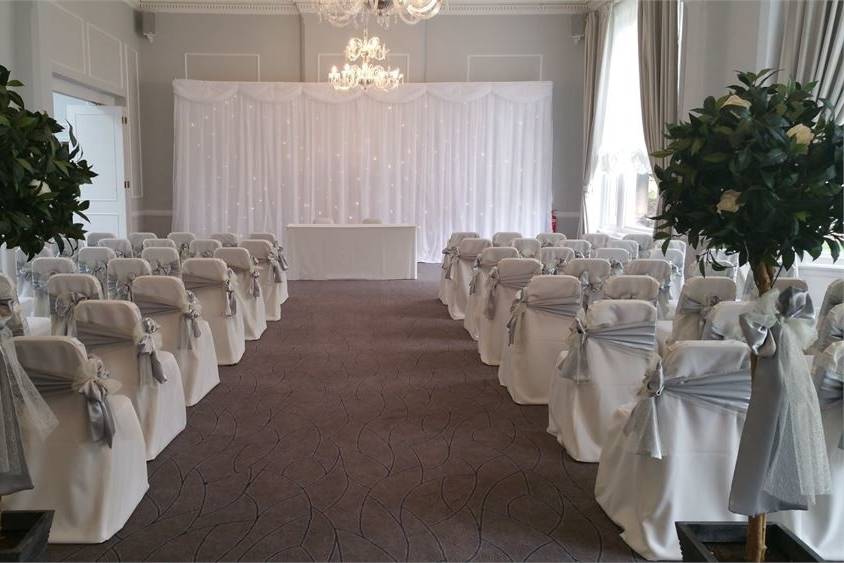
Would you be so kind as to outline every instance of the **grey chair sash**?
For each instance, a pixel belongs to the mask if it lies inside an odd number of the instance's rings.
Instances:
[[[179,277],[180,273],[180,265],[179,261],[173,261],[168,263],[152,260],[150,263],[151,270],[153,275],[170,276]]]
[[[138,276],[134,272],[127,275],[126,279],[121,279],[112,274],[108,274],[107,282],[109,297],[121,300],[133,301],[132,284],[133,280]]]
[[[280,266],[282,271],[286,271],[290,268],[286,258],[283,247],[276,242],[273,243],[273,248],[276,254],[278,262]]]
[[[182,317],[181,329],[179,332],[178,348],[190,350],[194,349],[194,341],[202,335],[200,322],[201,316],[194,303],[188,301],[182,306],[174,305],[136,296],[135,301],[143,316],[174,313],[180,313]]]
[[[622,275],[624,271],[624,265],[619,259],[609,258],[610,268],[610,276]]]
[[[283,269],[280,263],[276,256],[272,255],[265,259],[255,259],[259,265],[269,265],[272,271],[274,283],[278,284],[283,282]]]
[[[478,293],[480,289],[479,285],[480,283],[480,277],[482,272],[489,272],[494,265],[482,264],[480,256],[474,261],[472,276],[469,285],[469,295],[474,295]]]
[[[555,275],[563,273],[564,268],[568,261],[564,258],[556,258],[553,262],[549,263],[543,263],[543,268],[542,273],[549,275]]]
[[[58,321],[59,325],[58,331],[54,335],[63,336],[73,336],[74,316],[76,305],[89,299],[88,295],[80,292],[67,292],[57,295],[50,295],[50,314]]]
[[[562,298],[530,299],[523,288],[517,294],[516,299],[511,307],[511,316],[506,325],[508,332],[509,342],[511,346],[519,340],[521,321],[527,309],[532,309],[560,317],[576,317],[581,309],[581,302],[578,296]]]
[[[190,242],[182,242],[179,246],[178,250],[181,261],[187,259],[191,257],[190,248]]]
[[[183,273],[182,279],[186,289],[191,290],[206,288],[220,287],[224,289],[226,293],[225,304],[225,314],[228,318],[237,314],[237,299],[235,293],[233,280],[232,279],[233,273],[230,269],[226,279],[222,281],[207,278],[191,274]]]
[[[605,280],[600,280],[593,282],[590,279],[589,271],[584,271],[580,274],[579,279],[581,286],[583,308],[588,309],[595,295],[602,291]]]
[[[813,330],[813,307],[807,292],[790,286],[782,292],[774,290],[759,298],[750,312],[740,315],[739,322],[743,335],[758,359],[753,380],[752,397],[741,437],[730,497],[730,511],[740,514],[752,515],[783,510],[806,509],[813,496],[830,492],[831,482],[824,435],[817,395],[803,353]]]
[[[491,320],[495,317],[497,288],[500,286],[512,289],[523,289],[530,281],[534,277],[534,273],[510,275],[502,277],[497,267],[494,267],[490,272],[487,299],[485,310],[486,317]]]
[[[80,273],[84,273],[92,275],[97,278],[103,288],[108,288],[107,261],[103,260],[101,261],[97,261],[92,264],[91,263],[81,262],[78,265]]]
[[[835,371],[834,367],[829,367],[820,374],[820,380],[817,389],[820,406],[824,410],[844,407],[844,374]],[[838,446],[839,449],[844,449],[844,429],[842,433]]]
[[[444,249],[443,249],[442,253],[444,256],[442,264],[442,268],[444,271],[444,279],[451,279],[453,265],[458,255],[456,246],[450,246]]]
[[[662,421],[659,415],[658,401],[665,394],[671,394],[681,399],[738,413],[745,413],[750,399],[751,385],[750,374],[748,370],[720,372],[677,378],[665,379],[661,360],[654,368],[646,374],[642,387],[639,392],[639,400],[633,409],[624,427],[624,434],[630,438],[634,453],[660,459],[669,454],[665,445],[664,433],[672,421]]]
[[[166,382],[167,378],[158,354],[159,350],[158,340],[160,337],[158,325],[152,319],[144,318],[141,324],[142,331],[137,337],[115,334],[113,327],[89,322],[76,322],[76,336],[88,347],[94,347],[127,343],[132,343],[136,346],[140,369],[139,376],[141,385],[151,382],[160,384]]]
[[[558,367],[561,377],[580,383],[591,381],[586,351],[587,341],[596,341],[605,345],[623,349],[631,353],[647,358],[651,356],[654,352],[656,341],[656,328],[654,322],[642,322],[605,326],[587,327],[580,318],[576,318],[568,343],[568,353]]]
[[[689,315],[693,314],[698,316],[699,333],[702,333],[706,319],[714,306],[721,302],[720,297],[716,296],[707,296],[705,299],[707,303],[705,304],[694,299],[686,293],[681,293],[675,312],[675,317],[681,315]]]

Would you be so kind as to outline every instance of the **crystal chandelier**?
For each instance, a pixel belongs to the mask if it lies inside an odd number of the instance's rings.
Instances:
[[[318,7],[320,19],[325,19],[335,26],[342,27],[352,22],[356,24],[366,21],[367,17],[371,14],[375,15],[377,22],[384,27],[389,27],[390,23],[399,19],[408,24],[414,24],[433,17],[438,14],[445,0],[318,0]]]
[[[358,87],[365,90],[372,86],[385,90],[392,90],[403,82],[403,75],[399,69],[386,68],[379,64],[375,64],[371,61],[384,61],[389,51],[377,36],[369,38],[365,29],[363,38],[354,37],[350,39],[345,49],[345,56],[347,61],[342,70],[338,70],[337,66],[332,67],[328,77],[333,89],[345,91]],[[361,64],[353,64],[359,60]]]

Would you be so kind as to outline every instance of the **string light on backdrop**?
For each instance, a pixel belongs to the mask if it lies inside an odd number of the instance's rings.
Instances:
[[[414,24],[431,18],[438,14],[445,0],[318,0],[318,7],[320,19],[325,20],[338,27],[342,27],[352,23],[356,25],[366,22],[369,15],[374,15],[378,24],[387,27],[393,22],[399,20],[409,24]]]
[[[342,91],[358,88],[365,90],[372,86],[385,90],[390,90],[394,89],[403,82],[403,75],[399,69],[394,69],[374,63],[385,60],[389,51],[377,36],[369,37],[365,28],[363,38],[354,37],[350,39],[345,49],[345,55],[347,62],[341,71],[336,66],[332,66],[328,79],[334,89]],[[361,64],[354,64],[359,60]]]

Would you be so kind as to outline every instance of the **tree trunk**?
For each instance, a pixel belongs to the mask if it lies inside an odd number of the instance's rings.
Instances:
[[[745,556],[747,561],[761,562],[765,560],[766,548],[766,535],[767,515],[763,513],[748,517],[748,524]],[[774,276],[774,267],[763,262],[752,264],[752,271],[759,295],[763,295],[771,289]],[[758,357],[751,353],[751,378],[755,376]]]

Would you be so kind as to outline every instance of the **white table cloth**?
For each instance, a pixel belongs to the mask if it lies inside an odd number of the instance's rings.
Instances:
[[[289,279],[325,280],[338,279],[364,279],[368,280],[413,279],[417,278],[416,247],[417,226],[413,225],[361,224],[292,224],[287,226],[286,247],[289,253],[290,268],[288,272]]]

